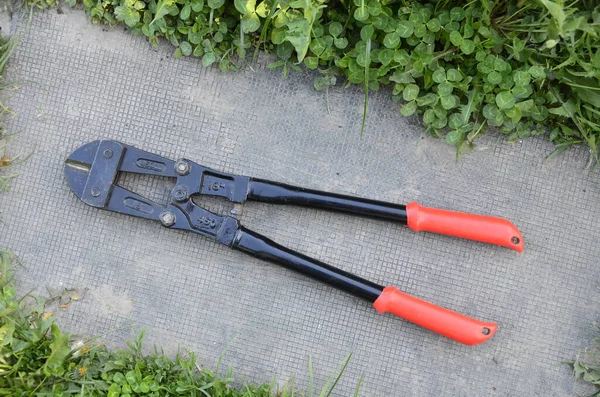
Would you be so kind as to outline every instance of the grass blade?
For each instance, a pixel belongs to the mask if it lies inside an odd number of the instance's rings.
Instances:
[[[326,396],[326,397],[330,397],[331,394],[335,388],[339,381],[343,375],[350,360],[352,355],[352,353],[350,353],[345,360],[343,366],[340,371],[335,381],[331,387],[331,388]]]
[[[309,357],[308,367],[309,375],[308,396],[310,397],[314,397],[314,375],[313,370],[312,359],[310,355]]]
[[[365,67],[364,86],[364,94],[363,115],[361,129],[360,137],[363,138],[366,124],[367,116],[368,105],[369,89],[369,72],[371,60],[370,58],[371,44],[371,38],[366,43],[365,51],[366,59]]]
[[[332,374],[329,378],[321,391],[320,396],[321,397],[330,397],[331,394],[344,373],[347,366],[352,356],[351,352],[342,362],[342,367],[339,372],[335,380],[329,389],[329,390],[326,395],[325,393],[329,386],[333,378],[334,374]]]
[[[269,13],[266,18],[263,25],[256,47],[253,56],[253,62],[256,61],[260,47],[261,43],[266,42],[266,36],[273,17],[276,15],[277,9],[280,0],[273,0],[272,4],[271,4]]]
[[[359,397],[360,388],[362,384],[363,378],[362,374],[359,379],[354,393],[354,397]]]

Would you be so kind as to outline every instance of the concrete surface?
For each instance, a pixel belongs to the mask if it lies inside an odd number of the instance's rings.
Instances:
[[[57,314],[63,327],[80,335],[106,334],[107,342],[122,347],[132,328],[148,328],[148,347],[157,342],[172,354],[180,344],[198,352],[202,365],[213,366],[226,345],[232,344],[222,359],[248,381],[267,382],[274,376],[282,383],[294,377],[301,388],[308,385],[308,357],[312,356],[319,385],[349,352],[355,353],[335,396],[350,396],[360,375],[365,375],[361,396],[569,396],[578,390],[565,367],[558,365],[584,347],[593,335],[592,322],[599,319],[600,193],[598,173],[586,172],[587,151],[581,148],[544,163],[552,147],[540,139],[508,144],[487,136],[475,151],[456,164],[452,147],[426,136],[415,121],[400,116],[387,91],[371,95],[367,134],[359,137],[362,100],[361,90],[336,88],[330,92],[331,114],[327,114],[325,97],[312,88],[312,75],[303,72],[281,80],[279,72],[264,69],[267,59],[242,72],[226,74],[201,67],[196,59],[173,60],[170,46],[153,51],[146,42],[119,29],[106,31],[89,23],[81,11],[38,12],[23,43],[10,65],[8,77],[22,87],[8,102],[17,115],[7,123],[11,131],[20,131],[10,150],[34,154],[19,170],[11,191],[0,196],[2,226],[0,247],[13,249],[25,262],[17,274],[22,287],[90,289],[83,299]],[[397,225],[321,211],[254,204],[245,205],[240,216],[243,224],[288,246],[379,283],[395,285],[409,293],[500,326],[495,338],[477,347],[462,346],[399,319],[377,313],[364,302],[280,268],[231,251],[199,236],[166,230],[154,223],[87,207],[71,193],[62,176],[63,159],[82,143],[101,138],[111,138],[173,158],[184,156],[213,168],[310,187],[401,203],[417,200],[426,205],[505,217],[520,226],[527,244],[522,255],[503,248],[411,231]],[[122,182],[153,198],[165,198],[169,183],[148,178],[127,178]]]

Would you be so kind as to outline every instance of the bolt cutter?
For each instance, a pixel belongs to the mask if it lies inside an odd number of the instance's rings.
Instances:
[[[257,201],[274,204],[288,204],[333,210],[386,220],[406,225],[414,231],[429,231],[508,247],[520,252],[523,250],[523,239],[518,229],[510,222],[500,218],[462,213],[425,207],[415,203],[403,205],[307,189],[271,181],[216,171],[185,159],[175,161],[111,140],[100,140],[85,144],[73,152],[65,162],[65,176],[70,187],[79,199],[91,206],[125,214],[158,221],[165,227],[190,231],[215,240],[231,248],[301,273],[371,302],[379,313],[389,312],[461,343],[471,345],[482,343],[493,336],[497,328],[495,323],[483,322],[408,295],[394,287],[385,287],[282,246],[268,238],[241,226],[238,220],[230,216],[220,216],[195,204],[192,198],[198,195],[223,197],[235,203]],[[176,183],[166,204],[158,204],[116,184],[119,172],[124,172],[176,178]]]

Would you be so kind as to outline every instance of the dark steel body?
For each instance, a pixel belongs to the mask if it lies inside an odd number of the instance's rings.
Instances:
[[[407,223],[407,214],[405,205],[390,203],[338,194],[319,191],[297,187],[281,183],[258,179],[250,178],[247,200],[259,201],[274,204],[288,204],[326,209],[394,221],[406,225]]]
[[[280,245],[266,237],[242,227],[240,227],[231,247],[262,259],[276,263],[289,269],[297,271],[305,275],[372,302],[378,298],[382,291],[383,287],[360,277],[294,251]]]
[[[129,215],[161,221],[160,215],[168,211],[174,216],[174,222],[164,225],[170,228],[186,230],[214,239],[232,248],[296,271],[372,302],[381,294],[383,287],[367,280],[284,247],[266,237],[242,227],[234,217],[220,216],[196,205],[192,200],[193,195],[207,195],[223,197],[233,202],[240,203],[251,200],[277,204],[290,204],[335,210],[406,223],[406,206],[300,188],[284,184],[215,171],[187,160],[179,160],[189,165],[184,172],[178,174],[174,161],[115,141],[104,140],[88,143],[71,154],[65,163],[65,175],[72,190],[80,199],[89,205]],[[168,203],[162,206],[117,185],[116,181],[119,171],[178,178]]]

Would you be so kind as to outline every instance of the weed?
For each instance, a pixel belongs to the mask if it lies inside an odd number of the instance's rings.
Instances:
[[[224,397],[292,397],[305,395],[296,390],[293,381],[281,388],[276,387],[275,382],[258,386],[236,382],[230,368],[221,376],[219,369],[222,356],[215,371],[200,367],[196,355],[192,352],[179,352],[173,360],[155,347],[153,354],[145,355],[143,351],[144,332],[127,344],[130,349],[113,351],[93,340],[75,342],[56,325],[50,305],[62,302],[55,297],[49,301],[38,296],[27,295],[19,298],[13,282],[13,271],[14,256],[5,251],[0,251],[0,396],[97,396],[118,397],[149,396]],[[310,389],[307,397],[329,397],[336,386],[350,360],[349,355],[342,362],[339,367],[329,378],[318,394],[314,394],[314,381],[311,361],[309,361]],[[63,295],[67,294],[69,302],[80,298],[77,290],[66,290]],[[359,381],[354,395],[358,397]]]
[[[574,360],[566,362],[564,363],[570,366],[573,372],[573,376],[577,379],[586,382],[589,386],[582,396],[588,397],[600,397],[600,337],[596,337],[593,341],[590,346],[578,354]],[[600,329],[596,328],[598,332]]]
[[[0,171],[13,165],[17,159],[6,154],[7,140],[7,134],[5,130],[4,123],[6,117],[12,114],[11,110],[6,106],[4,105],[2,96],[0,99]],[[16,48],[17,46],[17,39],[6,39],[0,36],[0,92],[8,88],[9,88],[4,79],[4,70],[10,57]],[[0,191],[8,190],[9,186],[9,181],[17,175],[13,174],[2,174],[0,177]]]
[[[543,134],[556,145],[556,154],[575,144],[586,144],[590,150],[590,164],[599,160],[600,134],[600,8],[595,0],[496,0],[428,0],[420,2],[412,0],[233,0],[81,0],[93,23],[125,23],[134,34],[146,35],[154,47],[162,37],[176,46],[175,57],[196,56],[207,66],[215,64],[224,70],[237,69],[250,48],[275,52],[280,59],[269,67],[283,67],[283,75],[301,63],[309,69],[318,69],[322,75],[315,82],[315,87],[326,92],[344,76],[346,84],[360,84],[365,91],[362,130],[367,120],[368,92],[389,85],[395,99],[402,102],[401,113],[406,116],[418,114],[431,135],[445,138],[448,143],[457,147],[457,156],[489,127],[495,127],[511,140]],[[41,8],[55,4],[55,0],[30,0],[31,4]],[[77,0],[67,0],[67,4],[74,5]]]

